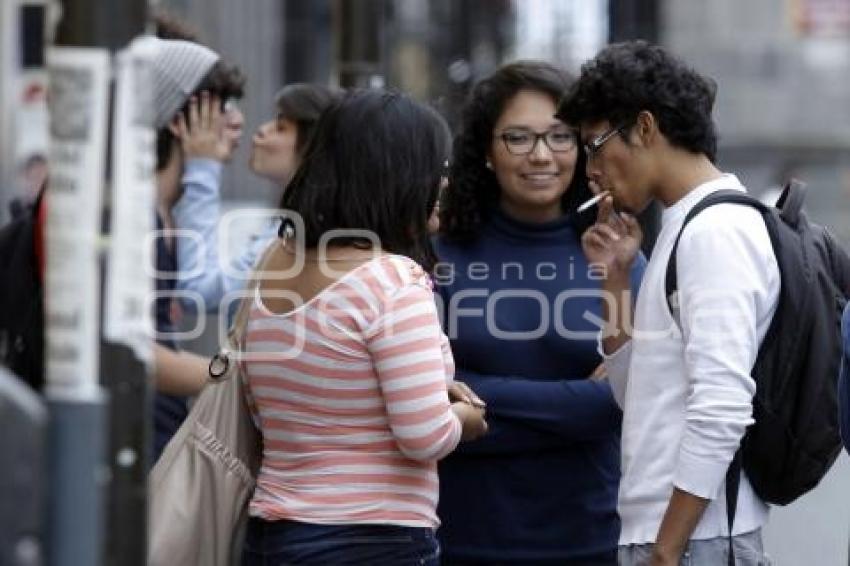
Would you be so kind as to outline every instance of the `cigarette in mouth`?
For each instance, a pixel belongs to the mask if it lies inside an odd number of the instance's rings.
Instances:
[[[604,192],[599,193],[579,206],[576,211],[579,213],[583,212],[596,204],[604,198],[611,194],[607,191],[602,191]]]

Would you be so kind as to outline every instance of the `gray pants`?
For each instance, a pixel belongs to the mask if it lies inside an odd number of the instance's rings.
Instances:
[[[680,566],[726,566],[728,562],[728,538],[724,537],[702,540],[690,540],[680,562]],[[769,558],[764,554],[761,537],[761,529],[733,537],[733,544],[736,566],[768,566],[772,564]],[[618,547],[618,566],[649,566],[653,548],[653,544],[633,544]]]

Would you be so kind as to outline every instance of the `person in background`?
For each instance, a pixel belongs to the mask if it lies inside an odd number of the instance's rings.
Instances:
[[[460,129],[455,139],[448,187],[443,201],[436,250],[441,261],[436,272],[438,299],[457,365],[457,375],[486,402],[490,432],[480,440],[466,444],[440,464],[440,540],[444,550],[444,564],[614,564],[620,523],[616,512],[621,414],[606,380],[593,376],[602,362],[595,345],[601,309],[599,280],[581,249],[581,236],[593,220],[593,211],[578,215],[575,208],[591,196],[584,173],[585,156],[572,127],[555,117],[557,102],[572,82],[568,73],[545,62],[525,61],[505,65],[475,86],[461,116]],[[641,259],[631,271],[631,284],[637,288],[643,267]]]
[[[262,462],[250,508],[243,564],[312,564],[439,565],[439,548],[435,537],[438,482],[436,461],[455,449],[460,440],[476,438],[486,431],[483,408],[473,393],[453,380],[454,366],[447,340],[440,327],[428,273],[436,263],[426,225],[435,206],[449,142],[446,124],[435,112],[401,94],[373,91],[352,91],[324,112],[304,150],[301,166],[282,197],[280,208],[287,211],[281,238],[272,241],[263,257],[262,269],[278,276],[263,279],[252,293],[244,360],[245,373],[263,441]],[[319,250],[323,237],[340,228],[348,229]]]
[[[15,186],[15,190],[18,194],[9,202],[9,210],[12,219],[16,219],[24,215],[34,205],[38,198],[42,187],[47,180],[48,170],[46,157],[40,153],[34,153],[26,158],[19,168]]]
[[[149,37],[156,50],[152,64],[155,126],[157,132],[156,159],[157,228],[163,234],[155,240],[155,258],[157,271],[161,274],[177,273],[176,255],[179,242],[168,233],[174,226],[170,211],[180,195],[181,183],[189,158],[183,146],[187,121],[210,123],[210,103],[215,102],[217,110],[228,99],[241,97],[244,79],[238,69],[223,63],[215,52],[196,43],[179,40],[165,40]],[[185,397],[166,394],[159,386],[154,401],[154,462],[188,413]],[[158,297],[155,303],[155,327],[159,344],[164,348],[178,350],[174,339],[173,300],[174,278],[164,275],[155,279]],[[162,365],[174,357],[157,348],[158,371],[179,378]],[[174,384],[169,383],[164,390],[176,391],[193,388],[180,383]]]
[[[230,154],[219,149],[228,145],[220,138],[227,133],[218,123],[226,118],[213,107],[209,123],[189,122],[183,144],[189,160],[181,182],[183,192],[171,211],[176,226],[192,233],[194,237],[181,239],[177,260],[180,273],[176,286],[176,290],[197,293],[207,311],[218,311],[224,297],[243,288],[260,254],[278,234],[279,221],[269,220],[262,231],[252,237],[248,246],[230,261],[227,270],[223,269],[218,246],[218,232],[221,216],[220,174],[222,163]],[[252,139],[250,168],[259,176],[271,181],[282,190],[287,186],[299,164],[303,150],[320,115],[338,96],[337,92],[321,85],[296,83],[285,87],[276,95],[276,115],[260,126]],[[193,300],[182,301],[184,308],[197,308]]]
[[[44,344],[45,340],[44,295],[46,268],[45,239],[47,182],[43,182],[33,204],[24,208],[20,214],[0,229],[0,364],[6,367],[35,391],[42,392],[45,382]]]

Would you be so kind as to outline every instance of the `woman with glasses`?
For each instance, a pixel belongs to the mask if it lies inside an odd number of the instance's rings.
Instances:
[[[579,216],[575,207],[591,197],[584,172],[585,158],[573,128],[554,117],[558,100],[571,84],[566,72],[543,62],[520,62],[504,66],[475,86],[463,112],[441,214],[441,232],[436,248],[441,261],[436,272],[438,299],[457,365],[457,378],[468,383],[487,404],[489,431],[482,439],[466,444],[440,464],[440,536],[446,564],[615,564],[619,528],[616,505],[619,470],[619,432],[621,413],[603,376],[597,375],[601,361],[596,345],[602,305],[600,274],[585,260],[579,239],[593,219],[595,210]],[[642,265],[632,274],[635,287],[642,273]]]

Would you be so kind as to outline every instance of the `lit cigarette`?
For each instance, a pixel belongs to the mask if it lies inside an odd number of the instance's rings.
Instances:
[[[585,202],[578,207],[576,211],[580,213],[586,210],[595,205],[604,198],[609,195],[609,191],[603,191]]]

